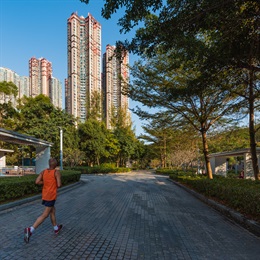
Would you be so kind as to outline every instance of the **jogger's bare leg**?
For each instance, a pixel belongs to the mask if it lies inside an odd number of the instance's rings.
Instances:
[[[44,221],[49,215],[52,210],[53,207],[45,207],[45,209],[41,216],[39,216],[33,225],[34,228],[36,229],[39,225],[43,223]]]
[[[56,211],[56,210],[54,206],[53,206],[50,212],[50,217],[52,225],[55,226],[57,225],[56,220],[56,213],[55,215]]]

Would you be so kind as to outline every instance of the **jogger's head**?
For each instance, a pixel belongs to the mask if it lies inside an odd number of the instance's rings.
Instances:
[[[56,159],[54,158],[50,158],[49,161],[49,167],[54,169],[55,168],[57,167],[58,163]]]

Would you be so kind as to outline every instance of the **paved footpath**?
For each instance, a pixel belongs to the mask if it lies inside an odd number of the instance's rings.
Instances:
[[[64,227],[60,234],[54,235],[49,218],[34,232],[29,244],[25,244],[23,240],[23,229],[33,223],[43,210],[40,199],[0,211],[0,259],[49,259],[150,259],[167,259],[171,260],[188,259],[209,260],[218,259],[223,260],[260,259],[260,239],[243,228],[228,219],[164,177],[144,172],[112,175],[86,175],[82,176],[83,183],[59,195],[56,205],[58,223],[62,223]]]

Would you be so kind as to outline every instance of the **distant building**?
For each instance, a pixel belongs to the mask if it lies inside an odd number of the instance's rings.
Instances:
[[[99,110],[101,110],[101,24],[90,14],[85,18],[73,12],[67,21],[67,37],[68,76],[65,82],[65,107],[66,111],[82,122],[85,122],[94,106]],[[99,95],[100,99],[95,100]]]
[[[20,79],[19,94],[19,98],[23,98],[21,97],[26,96],[29,97],[30,96],[29,83],[29,77],[25,76],[21,76]]]
[[[112,128],[111,123],[111,119],[113,115],[116,116],[120,108],[124,113],[126,119],[125,123],[126,125],[130,123],[129,100],[127,96],[123,94],[123,89],[125,85],[129,80],[129,67],[128,69],[129,61],[129,56],[127,52],[123,53],[120,58],[115,56],[114,53],[116,46],[106,45],[106,51],[103,55],[103,63],[102,82],[103,96],[104,94],[103,104],[104,118],[107,128],[110,129]]]
[[[37,59],[32,57],[29,62],[29,77],[25,76],[20,76],[15,72],[7,68],[0,67],[0,81],[12,82],[16,85],[18,89],[18,94],[16,98],[12,95],[6,95],[0,92],[0,103],[6,103],[11,101],[14,107],[17,105],[17,99],[21,98],[24,96],[31,97],[35,97],[40,94],[44,94],[50,98],[53,105],[58,108],[62,108],[62,85],[60,81],[52,76],[52,70],[51,63],[44,58]]]
[[[12,95],[5,95],[4,93],[0,93],[0,103],[8,103],[10,100],[14,107],[17,103],[16,99],[21,98],[24,96],[28,96],[29,92],[29,77],[24,76],[20,76],[15,72],[10,69],[2,67],[0,67],[0,81],[12,82],[16,85],[18,89],[18,93],[17,97],[15,97]]]
[[[61,81],[60,81],[56,78],[52,77],[51,79],[50,90],[49,94],[51,101],[54,106],[58,108],[62,108],[62,85]]]
[[[44,58],[40,58],[38,59],[34,57],[32,57],[29,61],[29,68],[30,88],[30,95],[31,97],[35,97],[39,95],[39,94],[43,94],[47,96],[49,96],[52,73],[52,66],[51,62],[50,62]]]
[[[29,95],[31,97],[35,97],[41,94],[48,96],[50,98],[53,105],[58,108],[62,108],[62,86],[60,81],[52,76],[52,63],[48,61],[48,60],[44,58],[40,58],[38,59],[34,57],[32,57],[29,61],[29,70],[30,88]]]

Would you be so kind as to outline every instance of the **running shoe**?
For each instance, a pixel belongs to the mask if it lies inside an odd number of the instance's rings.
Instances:
[[[24,230],[24,241],[27,243],[29,243],[29,240],[32,234],[30,228],[30,227],[26,228]]]
[[[58,229],[53,231],[55,232],[53,233],[58,234],[60,230],[61,230],[63,226],[62,225],[58,225]]]

